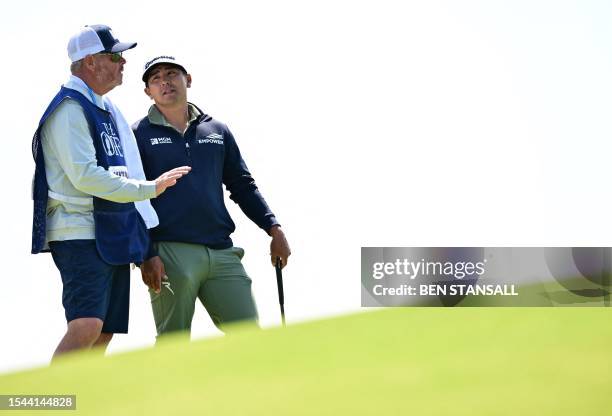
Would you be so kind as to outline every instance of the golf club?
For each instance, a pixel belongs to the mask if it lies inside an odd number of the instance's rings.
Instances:
[[[281,313],[282,322],[282,326],[285,327],[286,325],[285,321],[284,304],[284,293],[283,286],[282,273],[280,261],[280,257],[276,257],[276,261],[275,265],[277,282],[278,294]]]

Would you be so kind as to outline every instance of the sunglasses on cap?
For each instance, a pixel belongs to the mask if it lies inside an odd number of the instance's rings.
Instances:
[[[112,62],[116,63],[120,61],[122,58],[122,52],[110,53],[103,52],[98,54],[103,55],[109,55]]]

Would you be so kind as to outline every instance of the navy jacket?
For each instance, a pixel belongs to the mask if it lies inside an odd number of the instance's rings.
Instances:
[[[148,117],[138,120],[132,127],[136,137],[147,180],[153,180],[163,173],[173,168],[185,165],[192,166],[191,172],[179,180],[176,185],[166,190],[162,195],[151,201],[158,215],[160,222],[159,226],[150,230],[153,241],[170,241],[202,244],[214,249],[230,248],[233,244],[230,235],[236,228],[224,204],[222,184],[226,186],[231,198],[251,220],[266,232],[278,222],[260,193],[241,155],[235,140],[227,126],[200,111],[200,116],[191,123],[183,135],[171,127],[151,123]]]

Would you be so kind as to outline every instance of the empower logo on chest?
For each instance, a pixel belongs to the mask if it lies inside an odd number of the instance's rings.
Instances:
[[[223,137],[221,134],[213,133],[211,133],[204,138],[200,138],[197,140],[199,144],[205,144],[210,143],[222,145],[224,144]]]
[[[156,138],[150,138],[150,141],[152,145],[165,144],[172,144],[172,139],[169,137],[160,137]]]

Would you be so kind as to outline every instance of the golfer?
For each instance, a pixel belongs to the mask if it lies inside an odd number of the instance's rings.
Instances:
[[[195,105],[187,101],[187,89],[191,86],[192,78],[184,65],[171,56],[156,56],[145,64],[142,76],[145,86],[144,92],[154,101],[147,115],[132,126],[136,137],[147,179],[153,178],[166,169],[184,165],[192,166],[192,172],[168,192],[152,202],[160,221],[160,225],[150,231],[159,256],[146,260],[141,268],[143,279],[149,288],[158,336],[173,331],[190,330],[197,298],[203,304],[216,326],[222,330],[225,324],[240,321],[257,323],[258,315],[251,289],[251,281],[241,262],[244,250],[233,245],[230,235],[236,228],[224,204],[222,185],[226,187],[232,199],[252,221],[271,236],[270,251],[273,264],[277,256],[284,268],[290,254],[289,245],[277,220],[260,193],[240,153],[237,143],[227,126],[211,117]]]

